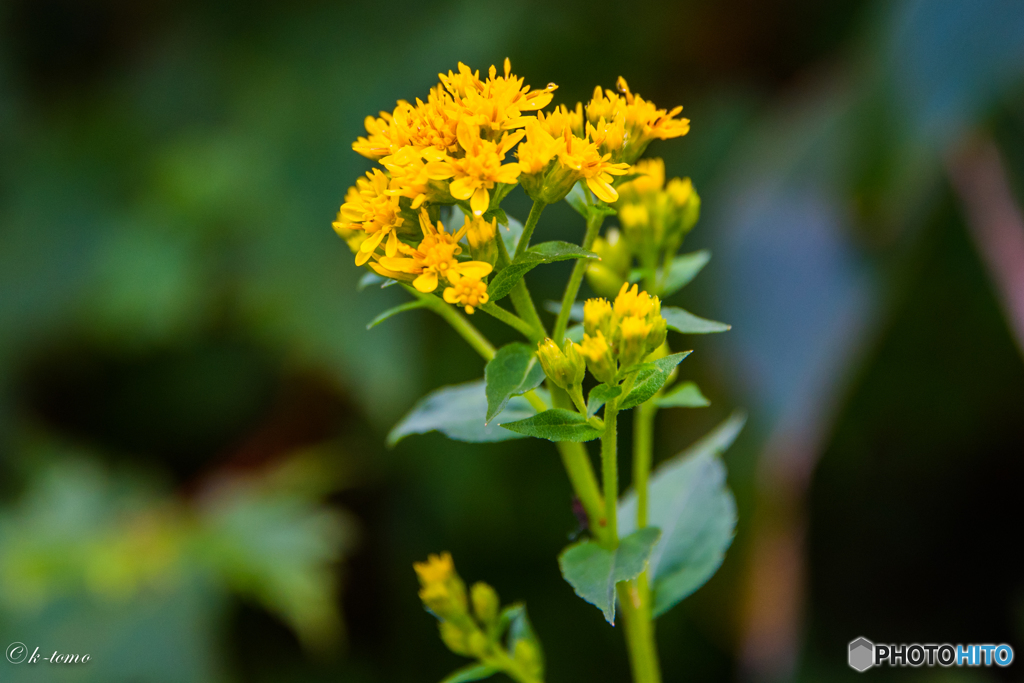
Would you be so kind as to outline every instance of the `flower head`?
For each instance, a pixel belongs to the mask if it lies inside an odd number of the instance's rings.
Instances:
[[[340,207],[339,220],[335,224],[336,231],[342,230],[364,231],[368,237],[361,242],[356,257],[356,265],[363,265],[369,260],[383,240],[387,236],[386,253],[393,257],[398,251],[400,242],[395,231],[404,224],[404,218],[400,215],[399,198],[389,192],[389,179],[380,171],[376,169],[367,173],[365,178],[359,178],[356,185],[348,190],[345,203]]]
[[[468,604],[464,583],[455,571],[454,564],[450,553],[445,552],[440,555],[429,554],[427,561],[414,563],[413,566],[421,585],[420,597],[424,604],[442,619],[457,617],[466,613]]]
[[[381,268],[394,273],[416,276],[413,280],[413,286],[419,291],[426,293],[436,290],[440,278],[451,282],[458,277],[467,277],[479,280],[487,276],[492,270],[491,264],[478,261],[460,261],[455,258],[463,251],[459,243],[466,231],[466,226],[454,234],[447,233],[442,223],[438,222],[435,228],[424,208],[420,210],[420,224],[424,239],[415,247],[402,243],[398,246],[402,256],[387,256],[379,257],[373,266],[379,273]]]
[[[676,118],[682,110],[681,105],[670,110],[658,109],[653,103],[631,92],[624,78],[619,77],[616,85],[619,92],[597,87],[592,98],[585,108],[588,122],[604,131],[601,137],[602,150],[614,153],[616,158],[631,163],[638,159],[651,141],[655,139],[668,139],[685,135],[689,130],[689,119]]]
[[[444,300],[449,303],[463,306],[467,314],[473,314],[476,308],[487,303],[489,299],[487,292],[487,284],[478,277],[470,276],[462,276],[456,271],[450,271],[448,275],[451,285],[444,290],[443,295]]]
[[[452,197],[461,200],[469,200],[474,215],[481,215],[488,209],[490,201],[489,191],[497,183],[513,184],[520,174],[520,167],[514,163],[501,165],[506,155],[525,134],[521,131],[511,134],[505,133],[497,143],[481,137],[478,128],[464,123],[459,126],[458,137],[460,145],[465,152],[465,157],[450,159],[446,162],[451,171],[453,179],[449,188]]]
[[[503,131],[524,127],[528,119],[523,113],[539,110],[549,104],[557,85],[549,84],[545,89],[531,92],[531,87],[524,84],[524,79],[512,75],[510,61],[506,58],[504,65],[504,74],[499,77],[496,67],[491,65],[487,80],[480,80],[479,74],[460,62],[458,73],[439,74],[442,83],[447,91],[453,96],[463,122],[477,126],[483,131],[484,137],[496,137]]]

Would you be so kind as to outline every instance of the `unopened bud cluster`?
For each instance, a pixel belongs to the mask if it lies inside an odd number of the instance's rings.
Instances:
[[[601,382],[612,383],[620,371],[627,370],[640,362],[661,345],[667,336],[667,322],[661,314],[660,298],[638,290],[638,285],[623,284],[614,302],[601,298],[589,299],[584,306],[584,336],[580,350],[592,374]]]
[[[605,237],[596,239],[593,249],[602,259],[589,265],[587,273],[590,284],[599,293],[611,295],[629,278],[634,257],[641,268],[656,269],[673,257],[699,218],[700,198],[689,179],[672,178],[666,185],[664,162],[658,158],[640,160],[630,170],[637,176],[618,188],[619,199],[615,204],[621,229],[609,229]]]
[[[421,584],[420,597],[425,607],[439,619],[439,631],[441,639],[452,652],[488,663],[506,660],[510,654],[515,665],[529,672],[538,673],[542,665],[540,654],[530,642],[518,641],[512,653],[505,653],[499,641],[502,630],[500,600],[494,588],[483,582],[474,583],[467,593],[466,586],[455,570],[451,554],[446,552],[439,555],[429,555],[427,562],[418,562],[413,565]]]

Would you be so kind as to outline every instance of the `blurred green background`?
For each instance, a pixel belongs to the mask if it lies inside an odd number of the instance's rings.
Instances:
[[[625,681],[629,671],[621,637],[560,578],[555,557],[575,528],[567,482],[553,447],[533,440],[474,446],[427,435],[384,449],[386,431],[426,391],[481,376],[483,364],[438,320],[419,310],[365,331],[374,314],[404,298],[396,289],[355,291],[360,272],[330,226],[346,189],[370,164],[349,149],[366,116],[426,92],[459,59],[480,70],[507,57],[530,85],[560,84],[555,101],[571,104],[624,75],[633,89],[663,106],[684,105],[693,129],[683,140],[653,145],[671,175],[690,176],[703,197],[704,215],[685,248],[712,248],[713,262],[672,302],[735,326],[729,334],[670,341],[696,351],[681,369],[713,400],[711,408],[661,412],[656,458],[676,453],[741,405],[752,419],[726,460],[741,514],[737,537],[719,574],[657,627],[667,680],[852,681],[845,659],[847,641],[1024,644],[1024,569],[1017,555],[1024,467],[1024,4],[1010,0],[634,2],[223,2],[4,0],[0,16],[0,641],[92,656],[84,667],[0,663],[0,681],[437,681],[462,662],[444,649],[417,598],[411,562],[448,549],[466,580],[488,580],[506,601],[525,600],[546,650],[550,681]],[[886,669],[870,673],[880,680],[1019,681],[1020,663],[1008,669]],[[551,238],[580,239],[581,220],[563,205],[544,214]],[[533,270],[528,281],[540,299],[556,299],[568,264]],[[512,337],[478,315],[479,326],[499,342]],[[505,205],[522,219],[528,207],[518,192]]]

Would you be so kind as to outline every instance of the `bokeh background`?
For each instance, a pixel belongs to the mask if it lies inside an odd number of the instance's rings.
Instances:
[[[737,537],[718,576],[658,623],[666,681],[850,681],[845,644],[860,635],[878,642],[1009,642],[1024,654],[1024,567],[1019,554],[1024,448],[1024,4],[1011,0],[753,0],[506,2],[225,2],[4,0],[0,16],[0,640],[93,657],[86,667],[0,664],[0,681],[437,681],[462,662],[444,649],[418,601],[411,562],[450,549],[464,578],[492,582],[506,601],[525,600],[546,649],[550,681],[628,681],[622,638],[561,579],[554,558],[576,526],[556,450],[536,440],[478,446],[427,435],[384,448],[387,431],[424,392],[481,376],[482,364],[439,320],[417,310],[366,332],[366,322],[404,296],[394,289],[355,291],[360,272],[329,225],[349,184],[370,165],[349,148],[367,115],[420,95],[460,60],[482,69],[507,57],[531,85],[560,84],[555,101],[573,103],[620,76],[662,106],[685,105],[693,130],[683,140],[652,145],[672,175],[692,177],[704,200],[704,216],[684,247],[712,249],[711,265],[671,302],[734,326],[728,334],[672,340],[696,351],[682,368],[713,401],[709,409],[661,411],[655,457],[668,458],[741,406],[751,419],[726,459],[741,514]],[[998,681],[1022,679],[1018,662],[1009,669],[886,669],[869,673],[878,680]],[[582,222],[565,206],[544,214],[549,238],[578,239]],[[557,298],[568,265],[533,270],[528,279],[540,298]],[[502,342],[507,332],[481,318],[481,328]],[[522,219],[528,207],[515,195],[506,205]]]

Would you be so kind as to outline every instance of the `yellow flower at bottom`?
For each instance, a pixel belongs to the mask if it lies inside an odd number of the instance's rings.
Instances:
[[[404,256],[380,256],[377,261],[380,267],[389,271],[417,276],[413,281],[413,285],[419,292],[428,293],[436,291],[440,277],[452,283],[456,277],[462,276],[481,279],[489,275],[493,268],[489,263],[478,261],[458,261],[455,257],[463,251],[459,243],[468,228],[464,227],[454,234],[447,233],[440,221],[435,228],[424,208],[420,214],[420,224],[424,237],[418,246],[413,247],[404,243],[398,244],[398,249]]]
[[[467,314],[474,314],[475,308],[488,303],[487,284],[477,277],[462,276],[455,272],[451,272],[448,279],[453,285],[446,288],[443,293],[444,300],[449,303],[463,306]]]

